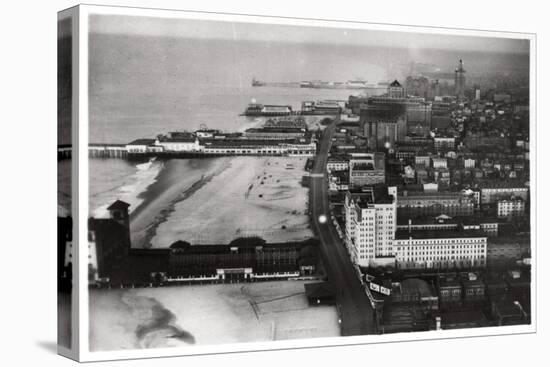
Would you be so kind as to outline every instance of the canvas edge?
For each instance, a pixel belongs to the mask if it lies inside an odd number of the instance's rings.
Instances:
[[[393,31],[504,38],[525,39],[530,41],[530,142],[536,141],[536,109],[537,105],[536,82],[536,33],[439,27],[350,21],[241,14],[219,13],[169,9],[141,8],[85,4],[81,4],[67,10],[76,9],[78,22],[78,73],[77,124],[73,128],[73,135],[77,130],[78,142],[88,142],[88,71],[87,67],[88,51],[88,17],[92,14],[108,14],[169,17],[173,18],[245,22],[288,25],[346,27],[369,30],[389,30]],[[328,347],[419,341],[526,334],[537,332],[536,293],[538,283],[536,277],[532,284],[532,321],[530,325],[490,327],[468,329],[344,337],[337,337],[248,343],[195,346],[189,349],[177,348],[162,348],[139,350],[126,350],[102,352],[91,352],[88,347],[89,325],[87,281],[86,270],[87,256],[86,251],[78,252],[78,287],[79,292],[77,312],[78,321],[78,352],[76,360],[84,362],[204,355]],[[78,218],[87,218],[88,206],[88,165],[87,144],[78,144],[78,177],[81,185],[78,185]],[[534,265],[532,272],[537,274],[538,225],[534,225],[538,220],[536,200],[532,200],[531,212],[532,218],[531,246],[534,253]],[[531,173],[531,198],[536,199],[536,187],[537,153],[533,154],[539,146],[535,143],[534,147],[530,147]],[[87,238],[87,220],[76,224],[78,231],[77,239]]]

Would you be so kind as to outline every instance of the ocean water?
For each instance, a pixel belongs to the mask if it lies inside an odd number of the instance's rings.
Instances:
[[[90,159],[90,206],[89,215],[95,217],[105,217],[107,213],[106,208],[117,199],[130,203],[131,219],[131,237],[133,246],[140,247],[158,246],[159,241],[157,231],[159,225],[166,233],[166,223],[174,223],[175,218],[188,218],[193,215],[186,206],[176,204],[191,197],[199,189],[216,191],[217,188],[206,187],[214,176],[228,167],[234,158],[227,157],[207,159],[183,159],[163,161],[133,162],[122,159]],[[254,118],[239,116],[253,99],[259,102],[279,104],[289,104],[298,110],[303,100],[338,99],[346,99],[352,91],[270,87],[250,87],[200,88],[192,88],[182,98],[182,102],[174,108],[174,115],[167,115],[161,112],[166,110],[166,106],[159,107],[158,116],[154,118],[140,110],[145,104],[137,103],[130,116],[126,115],[129,108],[116,104],[109,106],[112,111],[108,119],[92,120],[90,124],[90,138],[92,142],[123,143],[142,137],[153,137],[157,134],[170,131],[194,130],[204,126],[225,131],[239,131],[262,124],[266,118]],[[100,104],[111,103],[112,99],[102,95]],[[296,210],[303,212],[303,204],[297,202]],[[169,105],[173,96],[162,102]],[[307,117],[311,122],[319,117]],[[161,232],[162,239],[170,237]]]

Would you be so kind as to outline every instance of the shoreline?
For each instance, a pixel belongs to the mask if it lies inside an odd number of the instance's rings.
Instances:
[[[182,240],[195,244],[228,243],[241,236],[259,236],[270,242],[281,242],[302,240],[314,237],[309,221],[308,210],[309,189],[300,183],[304,172],[305,159],[295,157],[227,157],[227,166],[223,169],[212,173],[208,180],[198,185],[192,194],[173,202],[173,208],[156,230],[157,235],[152,239],[152,248],[166,248],[175,241]]]

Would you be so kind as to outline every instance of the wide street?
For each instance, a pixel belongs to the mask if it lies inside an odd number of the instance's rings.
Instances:
[[[320,240],[322,256],[329,281],[333,283],[337,291],[336,301],[340,308],[341,326],[342,335],[360,335],[376,333],[373,310],[369,300],[357,276],[344,244],[339,237],[330,217],[328,197],[328,189],[326,179],[326,164],[332,136],[336,126],[336,122],[332,122],[326,129],[321,140],[312,173],[310,195],[310,202],[311,212],[314,229]],[[324,223],[320,223],[318,218],[323,214],[329,219]]]

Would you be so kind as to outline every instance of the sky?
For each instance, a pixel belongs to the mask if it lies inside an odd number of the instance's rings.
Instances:
[[[199,39],[214,39],[273,42],[332,44],[355,46],[450,49],[456,50],[515,53],[525,53],[529,51],[529,44],[527,40],[482,37],[476,36],[459,36],[435,34],[355,29],[344,29],[313,26],[300,26],[204,20],[164,18],[119,15],[91,16],[90,31],[99,33],[192,38]]]

